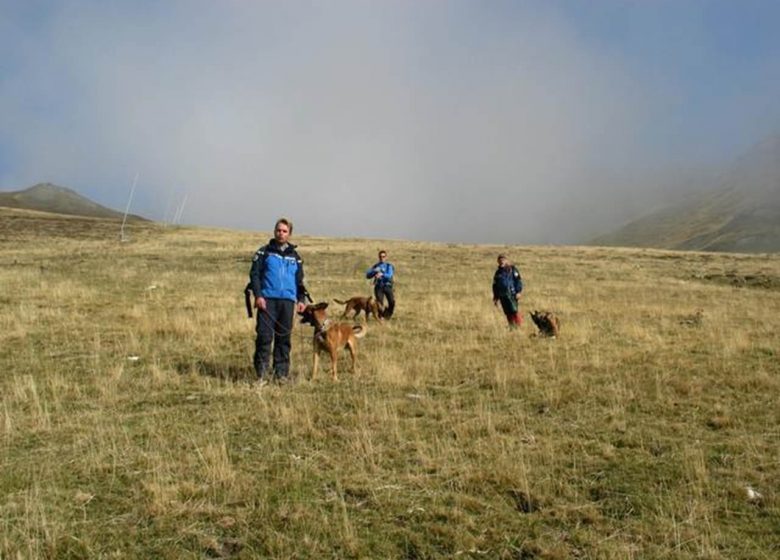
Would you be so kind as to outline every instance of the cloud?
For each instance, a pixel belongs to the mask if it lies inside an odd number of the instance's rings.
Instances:
[[[135,172],[139,172],[139,211],[159,219],[187,193],[183,222],[268,230],[280,214],[294,218],[297,232],[320,235],[384,237],[479,242],[568,243],[621,216],[614,201],[646,201],[652,179],[624,181],[633,169],[654,169],[652,148],[641,135],[680,94],[673,82],[656,77],[651,84],[628,57],[584,37],[564,13],[547,4],[367,2],[327,4],[296,2],[73,3],[48,13],[34,7],[11,15],[0,30],[18,29],[0,44],[14,43],[22,54],[0,85],[0,187],[15,188],[46,180],[68,185],[115,207],[122,207]]]

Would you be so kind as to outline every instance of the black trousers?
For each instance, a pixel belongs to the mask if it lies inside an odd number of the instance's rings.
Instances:
[[[271,349],[273,344],[273,373],[275,377],[287,377],[289,373],[289,368],[291,344],[291,336],[294,313],[296,302],[283,299],[266,299],[266,311],[257,310],[256,334],[257,334],[254,358],[254,367],[259,377],[264,378],[268,373],[271,360]]]
[[[392,317],[395,305],[395,301],[392,284],[376,284],[374,287],[374,294],[377,301],[384,307],[384,311],[381,317],[388,319]],[[385,308],[384,304],[385,296],[387,299],[387,305]]]

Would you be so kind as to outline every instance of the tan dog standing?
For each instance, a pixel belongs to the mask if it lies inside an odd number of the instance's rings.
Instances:
[[[326,309],[329,303],[321,302],[313,305],[309,305],[299,314],[302,318],[300,323],[309,324],[314,327],[313,346],[313,365],[311,378],[314,379],[317,375],[320,352],[328,352],[331,358],[332,376],[334,381],[338,380],[337,373],[338,352],[345,347],[350,351],[352,370],[354,374],[356,370],[357,339],[363,337],[367,331],[366,327],[362,325],[354,325],[333,322],[328,319]]]
[[[341,316],[343,318],[348,318],[348,313],[353,312],[352,319],[356,319],[363,311],[367,320],[370,313],[378,322],[382,322],[383,309],[382,305],[372,296],[366,297],[356,296],[344,301],[337,299],[333,301],[346,306]]]

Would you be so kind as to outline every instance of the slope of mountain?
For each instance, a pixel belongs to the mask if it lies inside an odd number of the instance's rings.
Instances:
[[[613,232],[594,239],[590,244],[648,247],[672,249],[739,252],[780,252],[780,135],[776,135],[759,144],[741,158],[722,176],[715,190],[690,197],[678,206],[665,208],[630,223]]]
[[[113,219],[122,219],[124,214],[96,203],[68,188],[46,183],[41,183],[20,191],[0,192],[0,206],[23,209],[71,215]],[[146,220],[145,218],[135,215],[128,215],[128,220]]]

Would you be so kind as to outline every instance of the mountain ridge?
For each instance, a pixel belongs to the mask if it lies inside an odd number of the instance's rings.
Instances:
[[[589,244],[594,245],[648,247],[666,249],[753,253],[780,251],[780,135],[771,135],[739,158],[719,177],[716,189],[690,196],[678,205],[664,207],[630,222],[613,231],[595,238]]]
[[[51,183],[45,182],[36,184],[23,190],[15,191],[0,192],[0,206],[20,209],[41,211],[60,214],[120,220],[124,218],[124,213],[101,205],[80,194],[73,189]],[[140,215],[128,214],[126,219],[134,221],[150,221]]]

